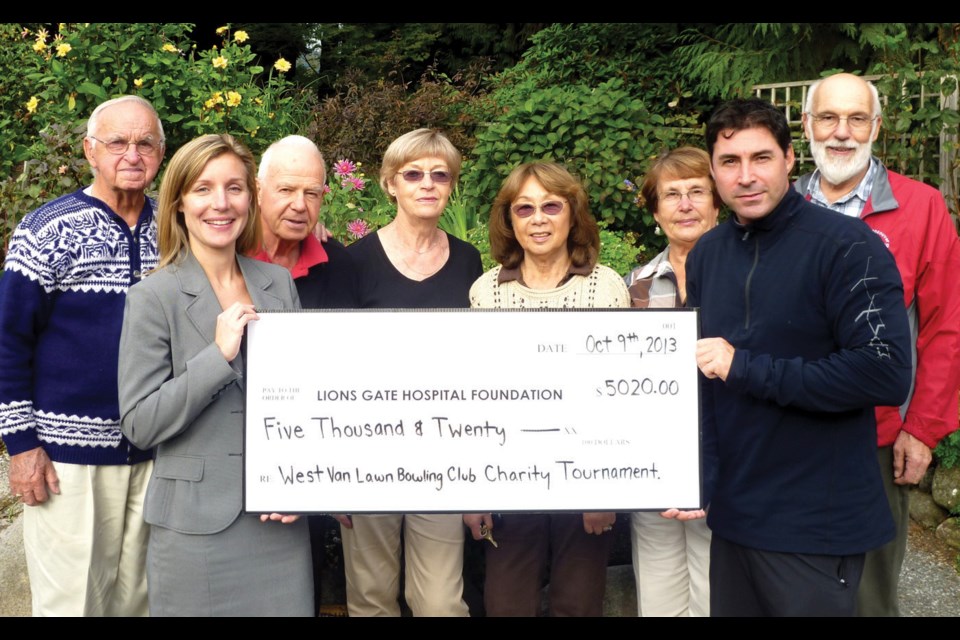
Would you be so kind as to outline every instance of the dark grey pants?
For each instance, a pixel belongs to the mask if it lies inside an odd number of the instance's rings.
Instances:
[[[711,617],[741,616],[854,616],[856,612],[856,598],[864,562],[864,554],[842,556],[786,553],[758,550],[742,546],[723,539],[714,534],[711,543],[710,576]]]

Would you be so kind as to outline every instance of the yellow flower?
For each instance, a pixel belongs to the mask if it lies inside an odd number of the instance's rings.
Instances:
[[[56,46],[57,54],[58,57],[65,57],[72,49],[71,44],[63,42]]]
[[[43,52],[47,47],[47,46],[43,40],[37,39],[33,46],[32,45],[33,50],[39,53]]]
[[[167,52],[173,53],[177,53],[179,51],[178,50],[173,44],[169,43],[165,43],[162,47],[162,51]]]
[[[136,78],[138,79],[134,79],[133,83],[135,87],[139,89],[143,86],[143,82],[144,82],[142,78]]]
[[[218,28],[215,31],[217,35],[221,35],[226,32],[229,28],[230,27],[225,25]]]
[[[239,43],[243,43],[249,39],[248,33],[242,30],[239,30],[234,33],[234,38],[235,42]]]
[[[29,113],[35,113],[39,104],[39,100],[36,96],[32,96],[25,105]]]
[[[216,104],[222,104],[224,101],[223,97],[222,92],[218,91],[212,95],[212,98]]]
[[[275,62],[274,67],[278,72],[283,73],[288,72],[291,68],[291,64],[282,57]]]
[[[36,37],[38,41],[45,41],[48,36],[48,33],[45,28],[42,28],[37,31]]]
[[[263,103],[263,102],[262,98],[258,97],[256,98],[254,98],[254,103],[258,105],[262,105]]]
[[[228,91],[226,95],[227,95],[226,104],[230,107],[235,107],[239,105],[242,101],[242,97],[240,93],[233,91]]]
[[[214,58],[213,57],[212,62],[214,68],[218,68],[225,69],[228,64],[228,59],[223,56],[218,56]]]
[[[203,105],[208,109],[213,109],[217,104],[221,104],[224,102],[223,97],[221,92],[215,92]]]

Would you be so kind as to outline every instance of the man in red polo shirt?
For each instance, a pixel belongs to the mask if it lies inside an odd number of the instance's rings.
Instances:
[[[322,243],[313,234],[321,207],[326,176],[323,156],[312,141],[302,136],[293,135],[284,138],[271,145],[263,155],[258,170],[258,196],[263,234],[262,248],[252,257],[284,266],[290,271],[297,288],[303,309],[338,308],[357,308],[356,272],[352,259],[341,244],[332,238]]]
[[[297,287],[302,309],[358,308],[356,270],[353,260],[342,244],[328,237],[322,244],[315,235],[326,179],[324,158],[314,143],[303,136],[292,135],[273,143],[264,153],[259,165],[257,184],[263,237],[261,249],[252,256],[257,259],[281,265],[289,270]],[[325,558],[323,545],[325,516],[309,516],[314,568],[315,604],[319,612],[321,594],[320,575]]]

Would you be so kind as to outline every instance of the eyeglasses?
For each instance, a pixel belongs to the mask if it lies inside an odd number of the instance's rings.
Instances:
[[[856,130],[861,130],[870,126],[873,121],[877,119],[877,116],[870,117],[864,114],[858,114],[847,116],[839,116],[835,114],[828,113],[817,115],[809,114],[814,122],[814,125],[824,130],[832,130],[838,127],[841,120],[846,120],[848,128]]]
[[[452,172],[444,170],[435,170],[428,172],[416,169],[409,169],[411,170],[399,171],[398,174],[402,176],[405,181],[411,183],[419,183],[428,174],[430,175],[432,182],[439,184],[447,184],[451,182],[452,178]]]
[[[136,141],[129,141],[120,139],[116,140],[106,141],[100,139],[94,136],[88,136],[98,142],[102,143],[109,153],[116,155],[122,155],[126,153],[130,145],[134,145],[139,156],[148,156],[153,155],[162,144],[147,139]]]
[[[510,208],[513,214],[520,218],[524,218],[532,216],[538,209],[547,215],[559,215],[564,209],[565,203],[562,201],[551,201],[542,202],[539,206],[529,203],[515,204]]]
[[[676,206],[680,204],[685,195],[691,203],[703,203],[712,198],[712,191],[702,188],[693,188],[686,192],[674,191],[669,191],[659,196],[659,201],[670,206]]]

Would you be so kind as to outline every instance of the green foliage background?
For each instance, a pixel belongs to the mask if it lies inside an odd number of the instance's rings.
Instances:
[[[491,268],[484,220],[502,178],[519,162],[543,159],[562,161],[584,181],[602,229],[601,261],[623,273],[663,248],[664,239],[654,235],[652,216],[638,207],[623,180],[639,181],[653,157],[672,146],[702,143],[702,124],[719,100],[752,94],[754,84],[807,80],[843,69],[879,78],[875,84],[887,99],[877,152],[888,166],[939,186],[941,161],[951,182],[956,185],[959,112],[943,99],[956,91],[960,65],[960,26],[956,23],[365,23],[248,23],[218,27],[188,23],[0,24],[0,252],[20,217],[43,202],[84,185],[91,179],[79,145],[89,113],[101,101],[126,93],[141,94],[157,107],[165,128],[168,154],[197,134],[229,131],[259,154],[269,142],[295,132],[315,139],[331,164],[346,157],[359,162],[375,183],[379,160],[390,140],[421,125],[443,129],[465,156],[464,173],[442,224],[477,245]],[[389,220],[390,205],[374,183],[360,190],[346,188],[331,174],[324,216],[340,237],[358,216],[374,228]],[[960,465],[960,436],[953,434],[936,449],[942,465]],[[297,66],[284,73],[273,68],[280,54]],[[949,207],[958,211],[957,190],[947,190]],[[795,96],[789,107],[803,108]]]
[[[50,199],[84,186],[91,178],[79,142],[85,134],[85,120],[96,105],[110,98],[129,93],[141,95],[156,107],[163,123],[168,153],[199,134],[215,132],[232,133],[258,154],[268,142],[303,128],[310,94],[270,69],[272,60],[264,67],[247,42],[253,36],[223,27],[217,31],[218,44],[200,51],[191,38],[192,25],[184,23],[63,23],[49,26],[0,24],[0,127],[0,235],[3,248],[16,223],[26,213]]]

